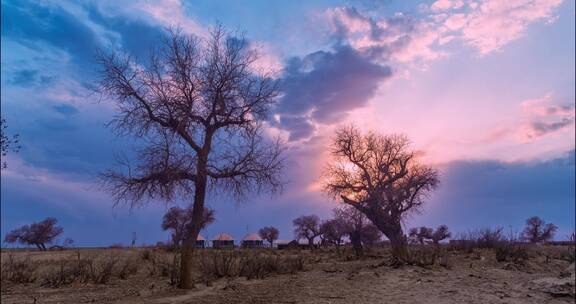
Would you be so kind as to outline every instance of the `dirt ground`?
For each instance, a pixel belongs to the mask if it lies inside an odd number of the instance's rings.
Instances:
[[[288,274],[271,274],[262,279],[248,280],[244,277],[222,278],[206,283],[198,283],[196,289],[189,291],[180,290],[170,285],[167,277],[150,271],[150,260],[143,259],[143,249],[81,249],[81,256],[111,256],[129,258],[137,261],[137,271],[124,280],[115,276],[105,284],[84,283],[74,282],[57,288],[44,286],[40,278],[32,283],[14,283],[3,278],[1,289],[1,303],[10,303],[207,303],[389,303],[575,303],[575,281],[574,264],[561,259],[546,257],[547,254],[532,253],[528,261],[522,264],[497,262],[492,250],[477,250],[472,253],[446,251],[443,266],[437,265],[424,267],[412,266],[393,268],[387,265],[389,257],[386,249],[373,250],[362,260],[353,259],[351,253],[337,253],[333,250],[306,250],[289,253],[304,256],[306,261],[304,271]],[[10,255],[17,259],[27,258],[35,264],[56,264],[60,260],[74,260],[79,253],[75,250],[52,252],[22,251],[4,251],[2,255],[3,272]],[[170,254],[157,250],[154,254],[163,255],[170,260]]]

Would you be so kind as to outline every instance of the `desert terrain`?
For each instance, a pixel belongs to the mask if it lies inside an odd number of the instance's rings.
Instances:
[[[46,252],[2,249],[1,303],[236,303],[548,303],[573,303],[575,299],[575,283],[574,262],[569,261],[574,249],[567,246],[535,246],[527,249],[528,257],[520,261],[497,261],[494,249],[457,250],[446,245],[437,250],[426,247],[414,248],[414,264],[396,268],[389,266],[389,248],[370,248],[361,259],[357,259],[350,248],[322,248],[311,250],[286,250],[252,249],[219,250],[209,249],[197,250],[197,281],[195,290],[182,290],[175,287],[177,279],[178,255],[159,248],[70,249]]]

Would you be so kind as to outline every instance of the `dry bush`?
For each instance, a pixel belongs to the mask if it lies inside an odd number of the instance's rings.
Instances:
[[[120,269],[118,273],[118,277],[123,280],[127,280],[129,276],[134,274],[138,272],[138,265],[134,260],[130,259],[126,259],[120,267]]]
[[[91,282],[98,284],[105,284],[109,282],[115,272],[115,268],[119,261],[116,257],[109,255],[98,259],[88,258],[81,259],[79,255],[77,260],[57,261],[54,265],[43,272],[42,281],[42,286],[57,288],[63,286],[68,285],[74,282],[85,283]],[[121,278],[126,277],[136,269],[137,272],[137,266],[127,267],[122,266],[118,275]]]
[[[36,273],[37,265],[31,261],[30,257],[28,255],[23,259],[19,259],[15,258],[13,254],[9,253],[7,258],[5,262],[3,261],[1,268],[1,273],[0,277],[3,282],[9,281],[15,283],[31,283],[36,281]]]
[[[271,254],[264,251],[254,250],[240,252],[236,251],[203,251],[199,257],[199,264],[204,282],[209,282],[214,279],[225,277],[233,277],[242,276],[248,279],[261,279],[270,274],[278,274],[293,273],[304,270],[305,259],[302,255],[290,256],[282,256],[275,254]]]
[[[496,245],[495,250],[495,254],[497,262],[507,262],[522,263],[528,259],[528,253],[527,246],[519,243],[515,241],[505,240],[507,241],[502,241]]]
[[[410,247],[408,253],[407,264],[412,265],[424,267],[424,266],[428,266],[435,265],[440,253],[440,250],[438,246],[415,245]]]
[[[160,275],[164,277],[168,277],[170,285],[177,286],[180,282],[180,264],[181,262],[179,254],[174,254],[171,260],[167,261],[163,259],[159,259],[156,264],[158,265]]]
[[[151,259],[151,255],[152,255],[151,251],[147,249],[143,250],[140,254],[140,258],[145,261],[147,261]]]

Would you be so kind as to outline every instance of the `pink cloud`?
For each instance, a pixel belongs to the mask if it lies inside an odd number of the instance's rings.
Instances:
[[[432,4],[431,9],[434,11],[441,11],[453,9],[458,9],[464,6],[464,1],[460,0],[438,0]]]
[[[462,30],[462,39],[470,45],[478,49],[482,55],[498,50],[508,43],[521,37],[529,24],[539,20],[553,21],[554,17],[553,10],[563,1],[559,0],[515,0],[511,1],[489,0],[485,0],[477,8],[468,14],[468,22]]]

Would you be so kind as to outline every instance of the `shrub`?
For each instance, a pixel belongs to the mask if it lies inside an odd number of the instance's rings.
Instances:
[[[120,279],[125,280],[131,275],[137,273],[138,269],[138,267],[136,263],[132,260],[127,258],[121,266],[119,271],[118,276]]]
[[[215,278],[244,276],[248,279],[261,279],[268,275],[276,273],[280,274],[289,273],[293,273],[304,270],[305,259],[301,255],[285,257],[273,254],[266,253],[259,251],[245,251],[241,252],[235,251],[218,251],[214,252],[204,252],[200,255],[199,262],[202,275],[203,281],[208,283]]]
[[[175,286],[180,283],[180,255],[174,254],[171,261],[159,260],[158,265],[160,269],[160,275],[164,277],[168,277],[170,285]]]
[[[2,263],[1,270],[1,281],[9,281],[15,283],[33,283],[36,279],[36,265],[32,263],[29,256],[22,260],[16,259],[12,253],[9,253],[6,262]]]
[[[428,266],[435,265],[437,259],[439,254],[439,247],[432,247],[421,245],[417,245],[409,248],[407,262],[409,265],[424,266]]]
[[[495,252],[497,262],[508,262],[521,263],[528,259],[528,251],[526,246],[512,240],[508,240],[500,242],[496,245]]]

